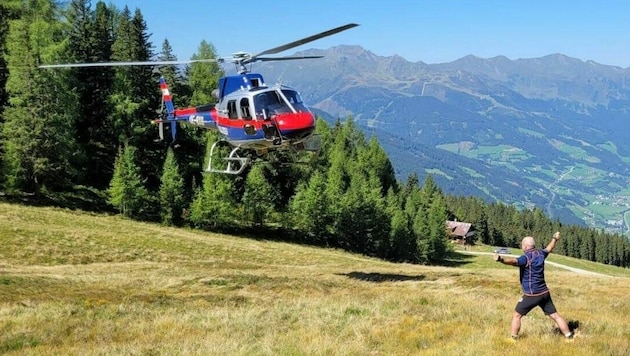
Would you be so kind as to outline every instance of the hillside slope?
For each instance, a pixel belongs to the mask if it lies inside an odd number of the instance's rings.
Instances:
[[[0,203],[0,352],[11,354],[167,354],[171,355],[332,354],[375,354],[404,355],[422,353],[498,353],[506,349],[539,350],[540,355],[572,355],[578,351],[593,354],[626,354],[628,350],[630,301],[629,277],[605,278],[579,275],[557,268],[548,268],[548,278],[559,310],[576,326],[580,335],[574,344],[560,343],[563,339],[553,331],[553,324],[537,310],[523,322],[523,337],[516,346],[506,341],[511,310],[519,295],[516,270],[492,262],[491,258],[457,255],[444,266],[423,266],[390,263],[334,250],[172,228],[126,220],[120,217],[49,208],[36,208]],[[627,277],[626,270],[615,269]]]

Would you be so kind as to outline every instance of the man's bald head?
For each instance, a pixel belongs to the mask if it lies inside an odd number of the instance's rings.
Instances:
[[[533,237],[529,236],[525,237],[524,237],[522,241],[522,247],[524,250],[531,249],[535,247],[535,241]]]

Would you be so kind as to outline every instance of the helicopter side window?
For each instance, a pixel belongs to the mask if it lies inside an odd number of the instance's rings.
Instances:
[[[251,120],[252,118],[250,110],[250,103],[248,98],[242,98],[239,103],[240,105],[241,113],[242,118],[246,120]]]
[[[237,119],[238,117],[238,113],[236,109],[236,100],[230,100],[227,104],[228,114],[228,118],[231,119]]]

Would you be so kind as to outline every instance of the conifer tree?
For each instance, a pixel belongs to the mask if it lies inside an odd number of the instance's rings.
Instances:
[[[328,210],[332,219],[330,227],[332,237],[331,242],[333,245],[337,245],[341,227],[341,223],[340,219],[344,208],[343,201],[343,197],[347,189],[349,179],[346,171],[345,162],[349,161],[344,156],[348,153],[343,150],[342,141],[336,140],[337,144],[331,149],[329,161],[330,167],[326,173],[326,185],[323,193],[330,204]]]
[[[159,194],[160,200],[160,212],[162,224],[167,225],[181,225],[182,219],[182,213],[184,205],[184,182],[179,172],[179,168],[173,150],[169,147],[163,167]]]
[[[369,141],[368,146],[362,151],[366,161],[366,166],[365,168],[370,175],[374,175],[378,180],[379,183],[382,188],[381,196],[385,196],[390,188],[397,189],[395,173],[393,166],[387,154],[374,135]]]
[[[405,200],[405,196],[400,193],[396,194],[391,187],[387,195],[387,210],[390,217],[391,224],[390,241],[390,249],[387,257],[393,261],[406,262],[414,262],[416,248],[415,239],[412,228],[410,219],[403,208],[403,204]]]
[[[9,30],[9,21],[18,17],[20,7],[19,0],[4,0],[0,5],[0,128],[3,121],[2,118],[2,111],[5,106],[8,105],[8,97],[5,86],[9,74],[5,56],[6,52],[6,47],[7,37]]]
[[[329,162],[328,158],[334,141],[333,136],[333,131],[326,121],[319,117],[316,120],[316,126],[315,133],[321,137],[322,142],[322,146],[320,150],[317,154],[312,160],[312,167],[317,170],[324,172],[329,168]]]
[[[302,231],[309,241],[313,243],[327,245],[330,243],[329,238],[331,234],[332,217],[329,210],[330,204],[327,194],[322,194],[326,188],[326,179],[324,174],[320,172],[314,172],[307,184],[302,185],[297,191],[290,203],[290,208],[292,227]]]
[[[159,65],[158,70],[159,74],[164,77],[169,87],[171,93],[173,93],[173,102],[176,107],[182,107],[187,106],[190,101],[190,87],[188,84],[184,74],[176,65],[168,64],[170,65]],[[164,39],[161,50],[157,57],[157,61],[176,61],[178,60],[177,56],[173,53],[173,49],[168,39]]]
[[[339,176],[335,179],[340,180],[341,204],[338,208],[340,212],[336,222],[338,239],[342,247],[357,252],[373,255],[383,253],[382,248],[389,244],[389,233],[390,221],[383,222],[383,214],[385,214],[382,186],[377,173],[376,165],[371,156],[365,138],[360,130],[355,125],[353,120],[349,116],[335,138],[335,144],[331,153],[331,168],[329,173],[337,171]],[[388,230],[385,235],[383,229]]]
[[[106,188],[113,173],[113,165],[116,153],[117,137],[110,119],[110,107],[108,103],[108,98],[112,90],[114,69],[110,67],[80,67],[73,70],[75,79],[73,83],[79,96],[79,113],[76,119],[77,139],[84,161],[83,165],[85,173],[83,183],[99,188]],[[74,62],[106,62],[111,60],[111,48],[113,41],[113,13],[101,0],[96,5],[96,9],[92,11],[90,0],[72,0],[67,14],[67,19],[70,25],[69,36],[69,46]]]
[[[166,149],[164,142],[157,141],[158,133],[157,126],[151,123],[156,117],[155,109],[159,108],[160,97],[157,78],[153,73],[151,66],[116,66],[115,71],[115,76],[112,94],[110,100],[112,111],[111,117],[114,129],[118,136],[118,145],[128,144],[138,148],[138,160],[141,173],[147,184],[147,188],[151,191],[157,191],[159,187],[159,174]],[[133,17],[127,6],[116,18],[115,38],[112,48],[112,61],[150,61],[153,55],[146,24],[139,9],[135,10]]]
[[[142,104],[137,97],[133,95],[135,91],[133,78],[136,71],[144,69],[138,68],[122,66],[115,69],[114,91],[110,98],[110,101],[114,109],[112,113],[114,128],[118,135],[118,145],[125,143],[129,143],[131,138],[136,137],[144,132],[146,128],[138,114]],[[117,25],[115,29],[115,40],[112,46],[112,59],[116,61],[125,61],[140,60],[139,55],[138,44],[132,35],[131,12],[126,6],[121,13],[117,15]],[[137,141],[131,141],[133,144]]]
[[[6,58],[5,59],[7,35],[9,30],[9,20],[18,18],[18,13],[20,6],[18,0],[7,0],[0,3],[0,137],[3,130],[4,116],[3,112],[6,106],[8,106],[8,94],[6,90],[6,83],[9,75]],[[4,174],[3,163],[5,154],[2,140],[0,139],[0,188],[3,184]]]
[[[189,106],[209,104],[213,103],[217,100],[212,96],[212,90],[217,89],[219,78],[225,74],[217,63],[193,63],[185,69],[183,77],[188,81],[175,86],[171,91],[174,99],[179,98],[177,103],[182,106]],[[176,151],[178,158],[182,163],[182,173],[187,183],[193,179],[201,179],[200,173],[204,167],[204,149],[209,147],[215,142],[220,139],[220,135],[213,132],[190,125],[181,125],[178,129],[178,136],[177,140],[179,147]],[[216,58],[214,47],[203,40],[198,49],[191,59],[208,58]],[[162,55],[166,58],[175,58],[167,55],[168,49],[163,47]],[[179,83],[179,79],[175,79],[175,83]]]
[[[218,174],[205,174],[203,177],[203,186],[197,193],[190,207],[190,220],[193,226],[205,229],[218,230],[225,230],[230,228],[234,223],[235,217],[240,215],[236,207],[237,205],[234,196],[234,188],[230,179],[224,175]]]
[[[176,147],[175,154],[178,162],[180,162],[180,169],[187,186],[191,186],[192,179],[200,179],[201,165],[204,139],[204,135],[205,130],[189,125],[178,125],[176,129],[177,133],[175,141],[171,143],[171,147]],[[190,99],[190,88],[181,70],[175,65],[162,65],[158,67],[159,74],[164,78],[168,86],[175,107],[187,106]],[[164,39],[161,51],[158,55],[158,61],[177,61],[177,57],[173,54],[173,50],[168,39]],[[171,125],[165,124],[164,127],[169,129]],[[169,143],[170,137],[164,137]]]
[[[144,186],[139,167],[135,164],[135,159],[136,149],[132,146],[126,145],[120,149],[115,161],[114,174],[108,192],[110,197],[109,202],[120,211],[122,215],[132,218],[140,218],[147,208],[148,192]]]
[[[430,204],[428,216],[429,220],[430,234],[428,243],[429,245],[429,259],[433,262],[437,262],[444,259],[450,250],[449,240],[446,228],[446,222],[448,218],[446,205],[443,197],[440,192],[436,192]]]
[[[74,164],[76,145],[73,119],[76,114],[76,99],[68,85],[68,75],[63,72],[42,70],[37,68],[40,62],[51,63],[58,62],[67,57],[67,42],[63,40],[62,24],[58,21],[59,11],[54,2],[49,0],[38,0],[21,3],[21,18],[10,22],[7,44],[7,54],[6,58],[10,74],[6,85],[9,96],[9,104],[4,113],[5,120],[2,135],[5,154],[4,171],[8,188],[39,193],[43,187],[58,190],[70,186],[77,172]]]
[[[485,208],[480,203],[479,208],[479,214],[477,219],[471,221],[471,222],[475,228],[475,234],[468,239],[467,243],[471,244],[475,244],[479,240],[487,245],[489,239],[489,235],[488,220],[487,216],[485,212]]]
[[[188,68],[186,72],[192,92],[192,96],[189,105],[194,106],[208,104],[217,101],[212,95],[213,90],[217,89],[219,78],[225,74],[217,63],[209,62],[197,62],[191,64]],[[200,44],[197,52],[192,56],[192,60],[217,58],[217,52],[215,47],[204,39]]]
[[[243,215],[239,210],[235,193],[235,188],[232,179],[226,175],[211,173],[202,176],[202,187],[197,192],[191,204],[190,211],[190,222],[194,226],[205,229],[218,230],[225,230],[231,228],[235,222],[235,217]],[[214,131],[207,131],[205,135],[206,141],[206,163],[210,158],[211,145],[219,139],[219,134]]]
[[[243,195],[242,201],[245,217],[256,226],[262,226],[271,216],[274,211],[274,200],[277,195],[277,193],[269,183],[265,175],[265,166],[262,164],[256,164],[251,169],[247,175],[245,186],[245,191]]]

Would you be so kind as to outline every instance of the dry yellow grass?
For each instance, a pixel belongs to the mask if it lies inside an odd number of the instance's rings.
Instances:
[[[0,353],[25,355],[108,354],[159,355],[398,355],[427,354],[489,355],[508,352],[532,355],[630,355],[630,278],[583,276],[557,268],[549,268],[547,278],[560,313],[570,321],[579,322],[578,337],[570,344],[554,331],[554,324],[537,309],[523,320],[522,337],[516,344],[509,340],[510,314],[520,294],[516,268],[488,263],[488,256],[463,256],[450,267],[393,264],[340,251],[248,239],[134,222],[117,217],[46,208],[32,208],[0,203]]]

